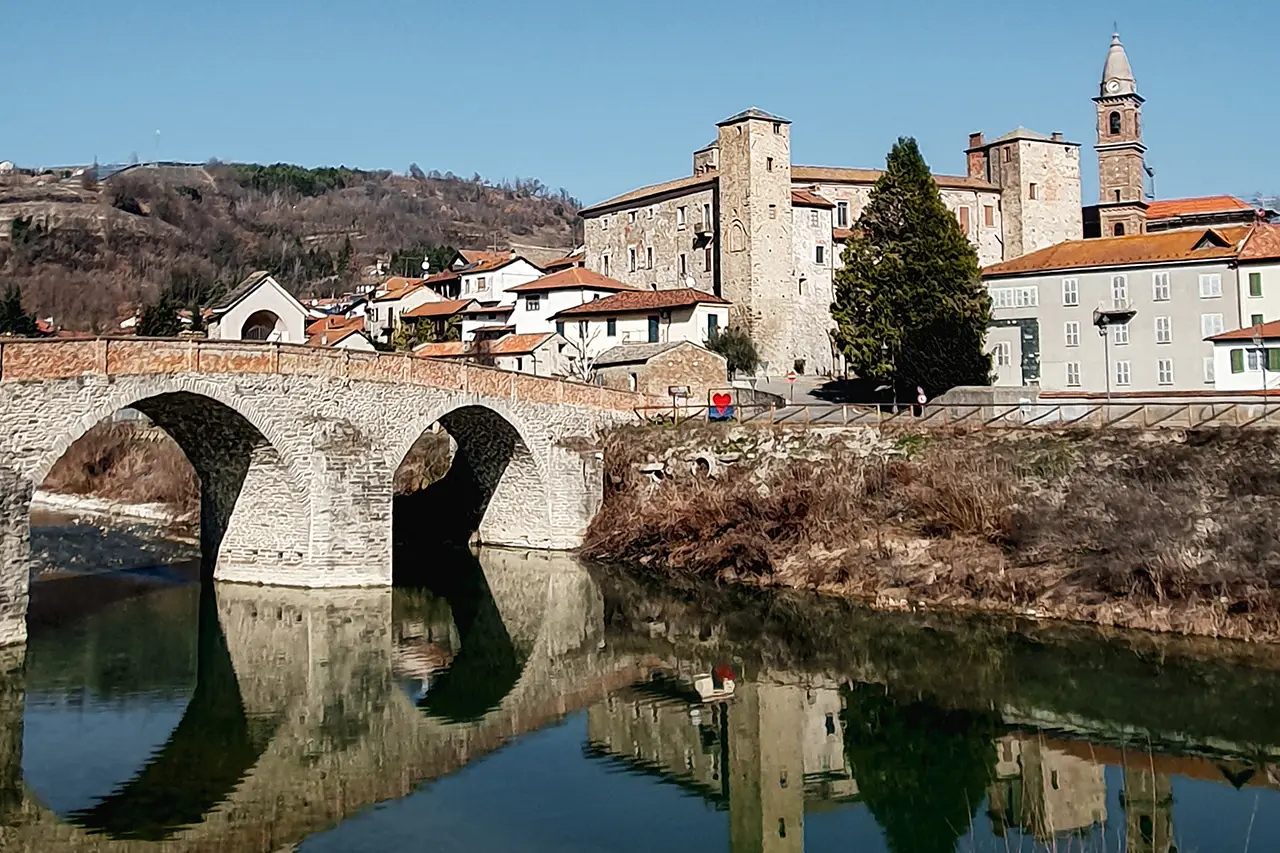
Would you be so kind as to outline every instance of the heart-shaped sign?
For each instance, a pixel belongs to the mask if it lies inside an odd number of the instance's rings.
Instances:
[[[724,417],[732,404],[732,395],[725,393],[717,393],[712,395],[711,401],[714,412],[717,417]]]

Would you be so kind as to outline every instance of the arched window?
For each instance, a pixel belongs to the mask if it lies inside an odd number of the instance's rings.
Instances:
[[[273,334],[282,324],[279,317],[270,311],[263,310],[253,313],[245,322],[242,330],[241,339],[262,341],[271,340]]]
[[[1125,225],[1122,223],[1117,223],[1114,225],[1113,232],[1114,236],[1125,236]]]
[[[732,252],[740,252],[745,250],[746,237],[744,228],[740,221],[734,221],[730,230],[729,249]]]
[[[1109,134],[1114,136],[1121,134],[1121,114],[1117,111],[1110,112],[1109,121]]]

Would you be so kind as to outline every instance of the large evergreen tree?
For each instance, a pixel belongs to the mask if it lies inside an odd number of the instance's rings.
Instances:
[[[6,287],[3,298],[0,302],[0,334],[6,334],[20,336],[33,336],[39,333],[35,317],[24,310],[21,300],[21,293],[16,283],[11,283]]]
[[[140,313],[136,328],[136,335],[143,337],[176,337],[182,328],[178,313],[180,304],[171,291],[166,288],[155,302],[144,305]]]
[[[855,373],[866,379],[893,383],[904,398],[910,398],[918,384],[931,397],[957,385],[989,385],[991,363],[982,346],[991,317],[990,298],[981,281],[977,254],[944,202],[914,139],[901,138],[889,154],[886,172],[877,182],[843,255],[843,268],[835,274],[835,302],[832,307],[837,341]]]

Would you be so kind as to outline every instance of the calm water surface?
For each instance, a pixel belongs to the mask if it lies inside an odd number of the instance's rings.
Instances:
[[[1136,638],[1103,640],[1081,630],[869,614],[839,602],[650,586],[558,556],[488,551],[425,556],[420,588],[326,592],[199,584],[190,565],[99,575],[49,576],[34,585],[29,645],[0,655],[0,849],[31,851],[734,851],[1216,851],[1280,851],[1280,665],[1211,663],[1199,645]]]

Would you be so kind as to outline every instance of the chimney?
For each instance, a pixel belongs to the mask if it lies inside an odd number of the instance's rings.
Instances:
[[[985,141],[983,132],[970,133],[969,139],[968,162],[968,173],[970,178],[981,180],[988,180],[987,153],[983,148]]]
[[[1064,140],[1063,133],[1060,131],[1055,131],[1051,133],[1051,138],[1053,142],[1063,142]]]

